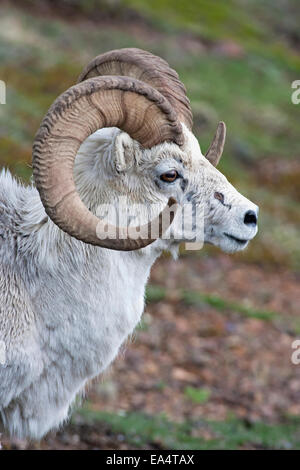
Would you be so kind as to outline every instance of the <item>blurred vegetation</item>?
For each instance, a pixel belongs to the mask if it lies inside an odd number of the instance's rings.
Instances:
[[[278,313],[270,311],[257,309],[234,302],[230,302],[215,295],[201,293],[198,291],[184,290],[178,297],[177,293],[177,300],[182,301],[187,305],[198,306],[209,305],[220,311],[225,311],[236,312],[245,316],[267,321],[277,317]],[[149,284],[146,289],[146,303],[157,302],[167,298],[167,292],[166,288],[152,284]]]
[[[268,269],[288,268],[295,272],[300,270],[300,185],[299,137],[300,107],[291,103],[291,83],[300,77],[300,3],[296,0],[225,0],[196,0],[192,2],[165,0],[27,0],[12,2],[2,2],[0,8],[0,79],[7,83],[7,105],[0,105],[0,165],[7,167],[28,182],[31,175],[31,147],[34,135],[45,112],[58,94],[73,84],[86,62],[102,52],[120,47],[140,47],[164,57],[178,72],[188,91],[194,114],[194,130],[204,151],[208,146],[219,120],[227,121],[228,137],[220,169],[240,191],[260,205],[260,233],[246,252],[234,256],[243,263],[254,263]],[[86,420],[103,420],[109,423],[113,431],[125,433],[127,439],[140,448],[148,441],[158,442],[162,447],[175,449],[218,448],[237,448],[253,444],[267,448],[300,447],[299,423],[291,420],[277,426],[259,423],[250,426],[232,417],[225,422],[171,423],[164,417],[149,417],[138,414],[115,415],[84,410]],[[210,306],[220,312],[273,322],[278,328],[288,325],[295,332],[300,332],[300,326],[295,319],[282,318],[279,313],[231,301],[216,295],[185,290],[178,294],[176,301],[197,308]],[[151,284],[147,290],[147,303],[158,303],[168,298],[167,288]],[[185,398],[201,404],[209,399],[209,390],[186,387]],[[214,248],[209,247],[192,256],[208,257],[217,253]],[[147,330],[147,317],[139,329]],[[188,259],[191,254],[182,253]]]
[[[184,450],[241,449],[245,446],[249,448],[280,449],[286,450],[300,447],[299,419],[287,418],[284,423],[272,426],[261,422],[251,423],[231,417],[222,422],[201,420],[197,422],[189,421],[182,423],[171,422],[163,415],[151,417],[140,413],[122,413],[116,414],[92,410],[88,406],[81,410],[75,421],[79,421],[82,416],[85,422],[92,424],[99,422],[108,424],[112,432],[116,433],[128,442],[138,448],[144,448],[149,443],[161,449]]]

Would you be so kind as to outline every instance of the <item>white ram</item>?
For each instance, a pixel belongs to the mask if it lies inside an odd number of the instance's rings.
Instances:
[[[177,208],[189,203],[202,208],[204,220],[204,241],[219,246],[226,251],[233,252],[244,248],[257,232],[257,206],[239,194],[215,167],[222,153],[225,137],[225,125],[221,122],[209,151],[203,157],[198,143],[191,131],[192,123],[190,106],[183,87],[176,74],[165,61],[146,52],[135,49],[124,49],[99,56],[87,66],[76,85],[60,96],[52,106],[43,121],[34,143],[33,160],[35,187],[24,187],[3,170],[0,179],[0,342],[2,347],[0,369],[0,412],[4,426],[12,435],[40,438],[49,430],[59,426],[68,416],[71,404],[89,380],[103,372],[116,356],[121,345],[139,322],[144,308],[144,293],[151,266],[163,250],[177,251],[180,242],[185,240],[178,217],[161,226],[157,237],[144,236],[146,225],[141,228],[139,237],[134,237],[132,225],[116,231],[116,237],[105,237],[106,223],[95,215],[101,204],[117,205],[119,195],[126,196],[128,205],[142,204],[155,218],[162,209],[173,202]]]

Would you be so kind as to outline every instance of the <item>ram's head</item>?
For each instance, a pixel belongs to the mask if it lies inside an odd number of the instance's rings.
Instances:
[[[257,232],[257,222],[258,208],[236,191],[223,175],[216,168],[223,151],[226,131],[224,122],[219,123],[215,137],[205,156],[201,152],[198,142],[192,132],[192,115],[185,89],[176,72],[163,60],[147,52],[136,49],[122,49],[98,56],[88,65],[80,76],[77,84],[61,95],[54,103],[43,120],[34,144],[33,161],[35,181],[47,214],[60,228],[72,236],[87,243],[117,250],[133,250],[145,247],[167,232],[173,220],[176,207],[188,204],[201,207],[204,224],[204,241],[219,246],[226,251],[236,251],[244,248]],[[140,203],[148,207],[151,202],[164,208],[156,217],[140,227],[109,227],[106,222],[98,218],[88,201],[84,204],[77,191],[74,179],[73,167],[76,154],[83,156],[89,151],[96,153],[99,128],[118,128],[111,133],[110,159],[94,165],[93,180],[97,179],[109,189],[129,196],[129,202]],[[175,237],[179,227],[175,217],[172,235],[178,243],[185,238]],[[158,236],[152,237],[152,226],[158,227]],[[107,233],[115,233],[115,237],[107,237]],[[170,217],[169,206],[173,207]]]

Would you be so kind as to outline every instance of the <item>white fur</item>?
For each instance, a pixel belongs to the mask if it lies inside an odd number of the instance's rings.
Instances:
[[[2,171],[0,178],[0,340],[4,341],[6,349],[6,363],[0,366],[0,412],[4,426],[11,434],[21,437],[40,438],[51,429],[59,426],[68,416],[70,408],[77,394],[83,391],[87,381],[103,372],[116,356],[120,347],[140,320],[144,306],[144,291],[152,264],[164,249],[176,251],[180,240],[158,240],[144,249],[131,252],[121,252],[90,246],[71,238],[56,227],[46,215],[36,188],[21,186],[8,172]],[[257,210],[256,206],[239,194],[227,181],[202,155],[197,141],[193,135],[185,129],[185,146],[181,150],[174,144],[166,143],[145,151],[127,135],[114,128],[101,130],[90,136],[82,146],[76,158],[74,174],[77,188],[83,201],[94,213],[100,203],[115,202],[120,194],[126,195],[131,203],[155,203],[162,208],[171,194],[182,204],[187,197],[203,207],[205,212],[205,240],[231,252],[241,248],[238,244],[224,236],[225,231],[239,238],[250,239],[256,234],[256,228],[247,227],[243,222],[244,212],[250,209]],[[160,182],[159,174],[174,167],[184,176],[173,184]],[[230,210],[214,198],[215,191],[223,192],[226,204],[232,205]],[[184,190],[179,186],[184,177],[186,184]],[[176,232],[176,219],[173,224]]]

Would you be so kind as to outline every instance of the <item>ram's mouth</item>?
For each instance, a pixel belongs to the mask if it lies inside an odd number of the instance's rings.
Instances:
[[[247,244],[246,243],[250,240],[246,239],[241,239],[229,234],[224,232],[224,235],[230,239],[235,241],[237,243],[241,245]]]

